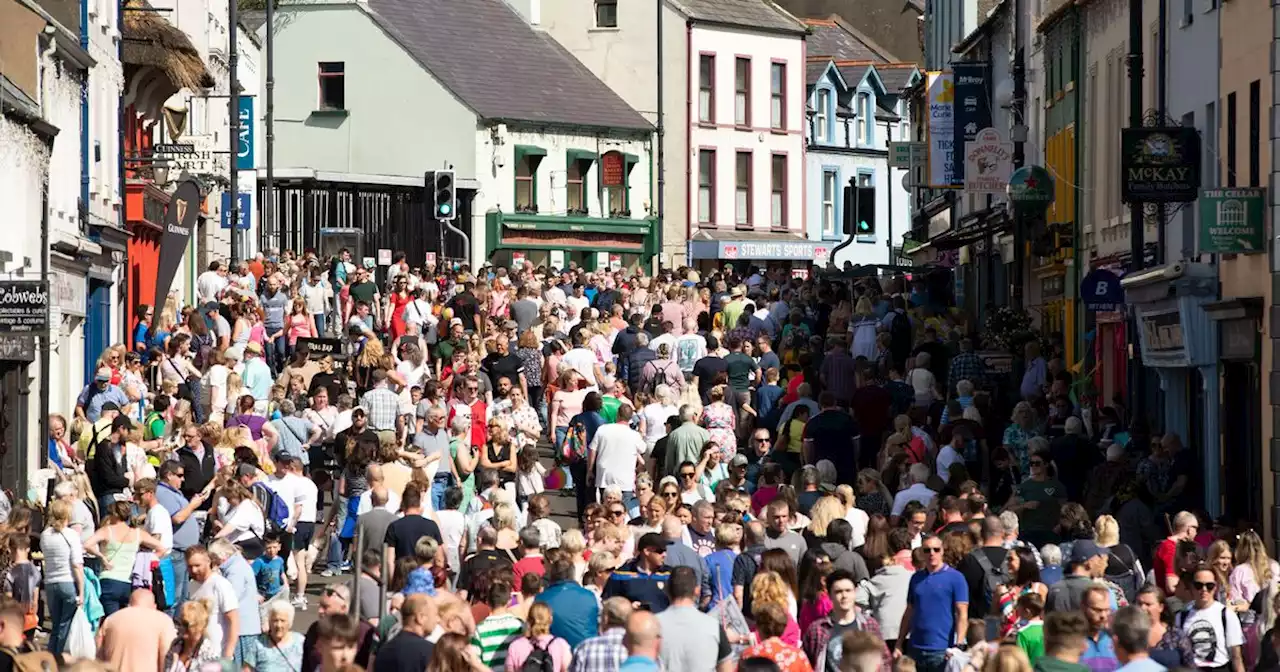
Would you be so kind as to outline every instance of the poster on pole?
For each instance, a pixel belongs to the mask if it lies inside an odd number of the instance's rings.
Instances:
[[[934,71],[927,74],[928,139],[927,143],[926,180],[928,186],[935,188],[953,188],[955,176],[954,129],[955,116],[954,107],[955,90],[952,72]]]
[[[200,212],[201,203],[203,199],[202,188],[196,178],[187,175],[174,192],[166,208],[163,222],[164,228],[161,240],[154,298],[154,305],[164,305],[180,264],[185,257],[188,243]]]

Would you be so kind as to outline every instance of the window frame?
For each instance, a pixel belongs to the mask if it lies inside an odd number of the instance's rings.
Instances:
[[[830,113],[831,90],[824,88],[817,88],[815,95],[815,141],[827,143],[832,141]]]
[[[779,59],[772,59],[770,71],[770,100],[771,104],[770,111],[770,129],[774,131],[785,132],[787,128],[787,86],[788,82],[787,69],[787,61]],[[780,81],[775,88],[774,72],[780,73]],[[778,117],[774,120],[774,104],[776,100]]]
[[[820,188],[821,210],[820,217],[821,235],[823,239],[835,238],[839,235],[837,203],[840,182],[838,171],[834,169],[824,168],[822,172],[822,183]],[[830,225],[828,228],[828,213],[830,217]],[[830,185],[830,194],[826,191]]]
[[[787,152],[771,152],[770,157],[770,228],[774,231],[790,231],[788,222],[789,192],[789,179],[790,175],[789,156]],[[778,210],[779,220],[774,221],[774,201],[775,197],[780,201]],[[779,171],[782,179],[779,181]],[[777,169],[781,166],[781,172]]]
[[[735,153],[734,187],[735,191],[734,226],[738,229],[749,230],[754,229],[754,210],[752,201],[754,189],[754,151],[740,148]],[[745,198],[739,203],[739,194],[745,190]],[[746,158],[745,171],[741,170],[742,166],[741,161]],[[745,185],[742,183],[745,176]]]
[[[513,201],[515,213],[537,213],[538,209],[537,200],[537,172],[542,156],[523,155],[513,168],[514,186],[515,191]],[[529,203],[526,207],[520,204],[521,182],[527,182],[529,186]],[[527,165],[529,176],[520,175],[521,164]]]
[[[566,162],[566,215],[571,216],[586,216],[589,210],[588,192],[586,188],[588,174],[590,169],[583,170],[585,161],[581,159],[571,159]],[[576,187],[579,202],[577,208],[571,207],[571,197],[574,193]],[[571,169],[577,169],[577,180],[571,178]]]
[[[345,98],[345,61],[320,61],[317,66],[317,110],[324,111],[346,111]],[[339,95],[341,99],[336,106],[329,103],[326,99],[326,80],[337,80],[340,87]]]
[[[618,0],[595,0],[594,5],[593,20],[594,28],[599,29],[614,29],[618,28]],[[613,17],[612,25],[608,25],[601,22],[601,9],[604,7],[612,7]]]
[[[709,52],[700,52],[698,62],[699,71],[698,76],[698,124],[715,124],[716,116],[716,54]],[[703,81],[703,68],[704,62],[709,65],[707,69],[707,81]],[[706,115],[703,114],[703,98],[704,94],[706,98]]]
[[[735,60],[735,103],[734,120],[737,127],[749,128],[752,122],[751,107],[752,98],[751,93],[752,60],[750,56],[736,55]],[[738,117],[740,97],[741,98],[742,118]],[[745,73],[740,73],[738,69],[745,65]]]
[[[698,153],[698,193],[699,199],[696,214],[700,224],[714,226],[716,221],[717,165],[717,152],[715,148],[709,147],[700,147]],[[701,193],[704,188],[708,191],[706,219],[702,218],[701,205]],[[710,160],[705,175],[703,173],[703,164],[702,160],[704,155]]]
[[[870,102],[871,97],[870,93],[863,91],[858,91],[855,97],[855,103],[857,112],[855,142],[855,146],[864,147],[871,144],[870,123],[873,119]]]

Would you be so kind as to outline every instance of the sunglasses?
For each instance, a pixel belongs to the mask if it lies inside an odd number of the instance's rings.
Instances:
[[[683,478],[691,478],[695,477],[696,473],[697,472],[683,472],[679,475]]]
[[[172,475],[176,477],[181,478],[185,477],[185,472],[173,472]]]
[[[662,496],[670,498],[674,498],[678,496],[678,492],[667,491],[662,492]]]
[[[1042,460],[1032,460],[1028,462],[1030,466],[1045,466],[1046,463]]]
[[[617,509],[609,511],[610,516],[624,516],[626,512],[624,510]]]
[[[942,553],[944,549],[940,546],[935,547],[929,546],[931,547],[922,547],[926,552],[931,554],[936,553]]]
[[[1197,582],[1193,581],[1192,583],[1193,587],[1199,590],[1204,591],[1212,591],[1216,590],[1216,582]]]

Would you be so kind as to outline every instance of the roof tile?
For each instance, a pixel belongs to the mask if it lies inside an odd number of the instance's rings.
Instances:
[[[888,61],[859,38],[832,20],[814,19],[805,19],[805,23],[809,26],[811,33],[807,39],[806,51],[810,58],[821,57],[837,60],[848,60],[886,62]]]
[[[677,5],[683,8],[691,19],[744,27],[789,32],[800,34],[805,33],[805,26],[780,7],[767,0],[677,0]]]
[[[536,31],[501,0],[408,0],[369,0],[370,15],[437,79],[482,118],[617,129],[652,129],[652,125],[559,45],[543,33]]]

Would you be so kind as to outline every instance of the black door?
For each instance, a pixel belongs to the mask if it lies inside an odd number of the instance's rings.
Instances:
[[[1223,513],[1231,522],[1247,522],[1255,529],[1261,529],[1262,513],[1261,424],[1261,402],[1259,366],[1252,362],[1223,361],[1221,413],[1222,441],[1222,455],[1221,492],[1223,496]]]

